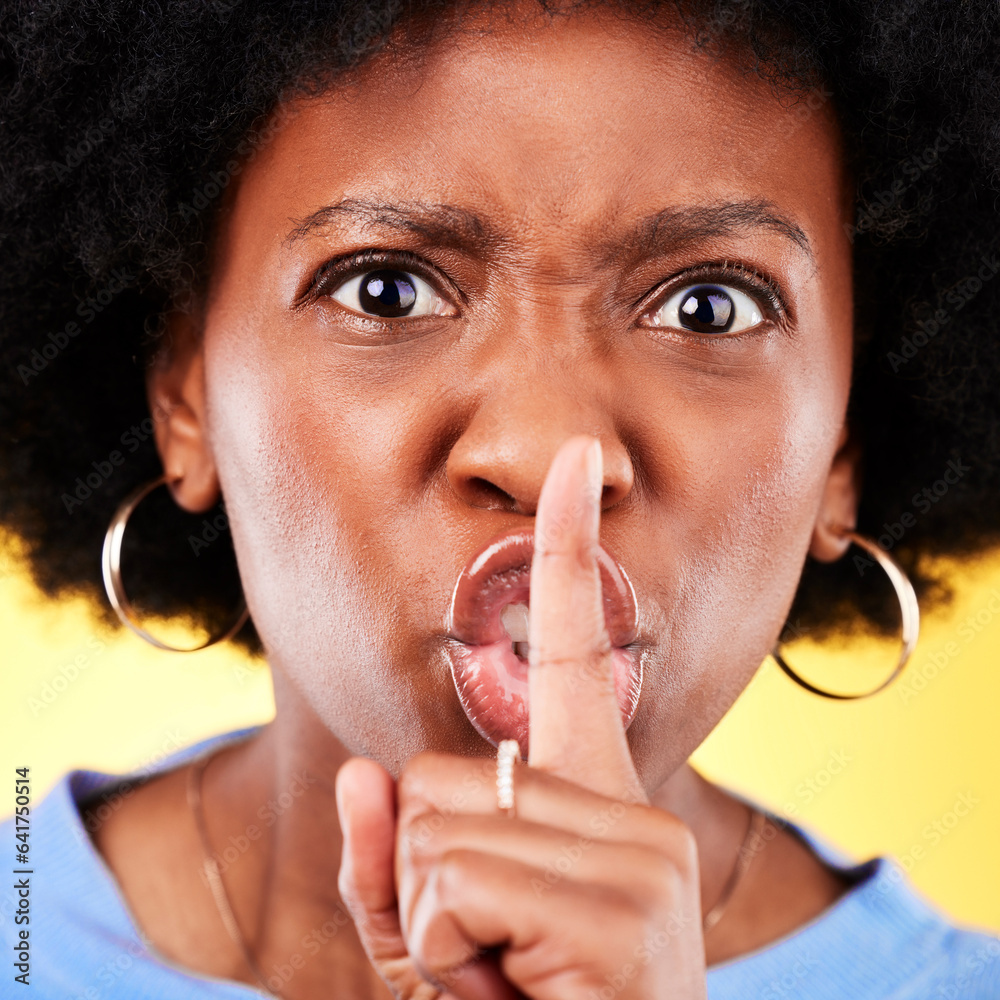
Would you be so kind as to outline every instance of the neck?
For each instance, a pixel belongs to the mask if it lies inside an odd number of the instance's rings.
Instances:
[[[335,803],[334,784],[337,771],[350,754],[309,712],[305,718],[295,705],[283,705],[278,718],[253,739],[219,753],[205,771],[203,800],[213,851],[224,863],[237,852],[239,857],[222,872],[226,891],[248,946],[269,989],[283,997],[325,995],[330,981],[338,982],[338,995],[349,999],[389,996],[364,954],[348,912],[336,888],[342,844]]]
[[[212,847],[225,864],[222,878],[243,934],[270,989],[285,997],[317,995],[335,974],[340,996],[372,998],[388,995],[366,959],[347,911],[336,889],[342,846],[334,795],[335,774],[350,754],[294,692],[282,691],[278,718],[253,740],[221,752],[206,771],[204,801]],[[746,807],[714,786],[685,764],[652,794],[652,803],[677,815],[692,831],[698,843],[703,913],[717,901],[731,872],[749,820]]]

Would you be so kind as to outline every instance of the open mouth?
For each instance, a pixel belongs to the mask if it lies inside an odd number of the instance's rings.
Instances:
[[[528,753],[529,713],[528,672],[530,612],[530,570],[535,543],[532,529],[519,529],[493,538],[471,558],[457,579],[450,607],[448,652],[452,675],[462,708],[477,731],[494,746],[504,739],[517,739],[524,757]],[[616,691],[624,725],[628,727],[637,709],[642,683],[642,665],[637,645],[637,608],[634,590],[622,566],[602,547],[598,552],[605,620],[611,642]]]

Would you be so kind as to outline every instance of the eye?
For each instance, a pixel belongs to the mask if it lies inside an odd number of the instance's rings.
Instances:
[[[675,293],[661,306],[648,315],[652,326],[680,329],[703,334],[720,334],[741,332],[752,328],[763,322],[764,310],[757,301],[736,287],[710,284],[688,285]]]
[[[390,268],[382,268],[355,275],[339,285],[329,293],[330,297],[352,311],[381,318],[393,318],[444,314],[449,306],[426,281],[411,272]]]

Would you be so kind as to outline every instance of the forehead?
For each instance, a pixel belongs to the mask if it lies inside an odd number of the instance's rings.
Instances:
[[[281,128],[239,180],[231,223],[235,228],[285,239],[297,223],[325,206],[349,201],[442,204],[468,209],[470,218],[519,227],[522,237],[558,241],[564,233],[608,236],[616,225],[676,205],[755,203],[775,206],[820,245],[848,211],[839,133],[828,93],[820,88],[804,94],[780,93],[731,59],[696,50],[688,36],[670,23],[645,24],[599,9],[565,15],[503,18],[463,26],[415,52],[403,42],[391,46],[319,97],[297,100],[286,107]]]

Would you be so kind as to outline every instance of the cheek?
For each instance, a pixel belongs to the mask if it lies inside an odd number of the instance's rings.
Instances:
[[[717,391],[685,394],[684,403],[661,414],[662,433],[655,447],[661,458],[654,483],[662,498],[650,517],[641,552],[654,554],[642,565],[648,596],[646,625],[657,640],[650,662],[636,730],[640,745],[645,735],[650,741],[648,768],[663,764],[653,745],[655,733],[672,732],[671,760],[663,774],[686,758],[704,739],[753,675],[775,642],[796,592],[845,412],[849,379],[849,354],[833,344],[823,361],[775,369],[775,375],[738,386],[731,380]]]
[[[412,597],[430,590],[419,550],[410,559],[404,523],[414,509],[412,451],[400,437],[401,426],[419,437],[418,409],[393,395],[375,396],[370,385],[342,378],[332,384],[319,370],[262,349],[254,356],[235,337],[219,336],[205,353],[212,443],[231,521],[247,601],[273,668],[292,681],[328,727],[352,749],[385,759],[385,721],[407,717],[410,728],[395,742],[413,742],[400,754],[403,760],[428,742],[427,731],[441,728],[440,702],[423,690],[441,682],[433,666],[400,677],[401,665],[427,664],[415,644],[419,636]]]

